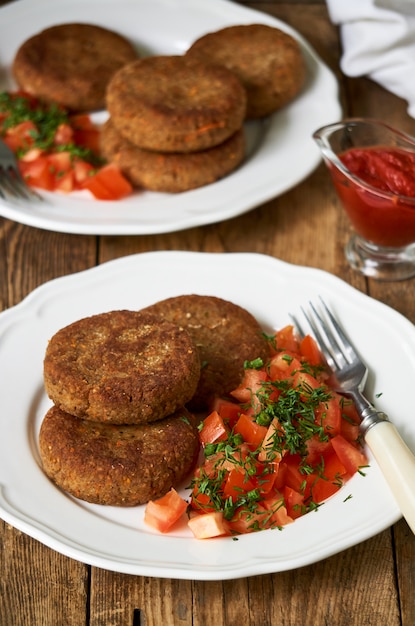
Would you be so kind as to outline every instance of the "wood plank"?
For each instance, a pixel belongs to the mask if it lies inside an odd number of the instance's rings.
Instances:
[[[0,569],[1,573],[0,590],[0,625],[5,626],[23,626],[31,624],[38,626],[77,626],[87,623],[87,605],[89,572],[87,566],[59,554],[5,523],[0,522]]]
[[[121,574],[94,568],[92,569],[90,606],[91,612],[89,626],[153,626],[166,625],[193,626],[192,605],[192,581],[185,581],[170,579],[161,579]]]
[[[340,208],[333,210],[333,206],[337,201],[334,190],[324,165],[322,165],[305,181],[290,191],[243,215],[217,224],[187,230],[183,232],[139,237],[101,237],[99,261],[103,262],[130,254],[160,250],[188,250],[206,252],[251,252],[267,254],[294,263],[330,270],[339,275],[349,271],[344,259],[343,248],[339,243],[336,231],[340,225],[339,216],[344,217]],[[319,231],[319,240],[325,245],[314,245],[316,231]],[[344,225],[349,233],[349,224],[345,220]],[[314,199],[310,204],[310,193]]]
[[[4,305],[9,307],[18,303],[36,287],[54,278],[87,269],[96,265],[96,238],[88,236],[80,237],[74,235],[57,233],[29,227],[1,218],[2,226],[0,230],[1,242],[5,249],[2,270],[5,281],[10,287],[4,297]]]
[[[397,579],[399,590],[399,595],[401,606],[401,614],[402,626],[413,626],[415,613],[415,600],[413,591],[415,586],[415,546],[414,535],[406,522],[403,520],[394,526],[395,554],[397,573]]]
[[[390,532],[386,531],[377,537],[312,566],[290,572],[286,575],[274,575],[274,586],[287,584],[286,593],[282,593],[279,599],[279,606],[274,606],[275,618],[281,610],[283,617],[282,623],[291,626],[299,625],[310,626],[333,624],[340,626],[356,625],[369,626],[384,624],[396,625],[400,624],[398,600],[394,582],[393,559],[390,548]],[[286,597],[290,597],[290,603],[286,602]]]
[[[400,626],[398,598],[395,582],[390,530],[385,531],[373,539],[311,566],[280,573],[226,581],[181,581],[129,576],[95,569],[93,574],[91,600],[91,626],[130,626],[167,624],[171,626],[204,626],[209,623],[218,626],[273,626],[277,623],[283,626],[314,626],[333,623],[337,626],[377,626],[384,623],[393,626]]]

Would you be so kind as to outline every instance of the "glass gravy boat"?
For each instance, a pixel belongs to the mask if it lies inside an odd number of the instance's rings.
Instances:
[[[313,135],[320,149],[337,193],[355,231],[345,248],[346,258],[351,266],[365,275],[380,280],[402,280],[415,276],[415,139],[376,120],[353,118],[319,128]]]

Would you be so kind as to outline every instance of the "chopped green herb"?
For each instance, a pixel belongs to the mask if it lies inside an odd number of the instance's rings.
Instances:
[[[262,359],[261,358],[257,358],[251,361],[245,361],[244,364],[244,369],[259,369],[263,367],[264,363]]]
[[[29,132],[33,142],[25,149],[20,149],[17,154],[20,159],[28,149],[37,148],[47,151],[53,148],[53,152],[64,151],[70,152],[72,158],[77,157],[97,167],[103,164],[103,159],[96,155],[92,150],[79,146],[72,142],[64,145],[55,145],[54,141],[57,129],[63,124],[70,125],[69,113],[57,104],[39,103],[34,104],[29,97],[13,95],[7,92],[0,92],[0,113],[7,114],[2,123],[2,133],[24,122],[30,121],[35,125],[36,129]]]

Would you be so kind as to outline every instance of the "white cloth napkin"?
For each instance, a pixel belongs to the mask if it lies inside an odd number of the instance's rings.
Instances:
[[[334,24],[339,25],[343,49],[341,61],[341,69],[347,76],[368,76],[396,95],[406,100],[408,104],[408,114],[415,118],[415,0],[327,0],[330,18]]]

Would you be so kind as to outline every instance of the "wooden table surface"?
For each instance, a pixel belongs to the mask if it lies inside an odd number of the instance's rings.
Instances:
[[[391,528],[363,543],[314,565],[287,572],[225,581],[207,582],[161,579],[120,574],[89,566],[62,556],[4,522],[0,522],[0,626],[269,626],[415,626],[415,540],[405,521],[400,521]],[[73,273],[128,254],[159,250],[186,250],[208,252],[259,252],[293,263],[322,269],[335,274],[354,287],[387,304],[415,322],[415,301],[414,282],[377,283],[357,275],[346,264],[343,247],[350,233],[350,227],[338,204],[325,168],[322,164],[316,171],[294,189],[239,217],[220,223],[173,233],[150,236],[81,236],[48,232],[0,218],[0,306],[3,310],[17,304],[36,287],[53,278]],[[348,79],[339,71],[340,46],[338,30],[329,21],[326,6],[322,0],[275,1],[240,2],[288,22],[305,36],[338,77],[345,116],[369,116],[378,118],[415,135],[415,121],[407,116],[405,103],[366,78]]]

